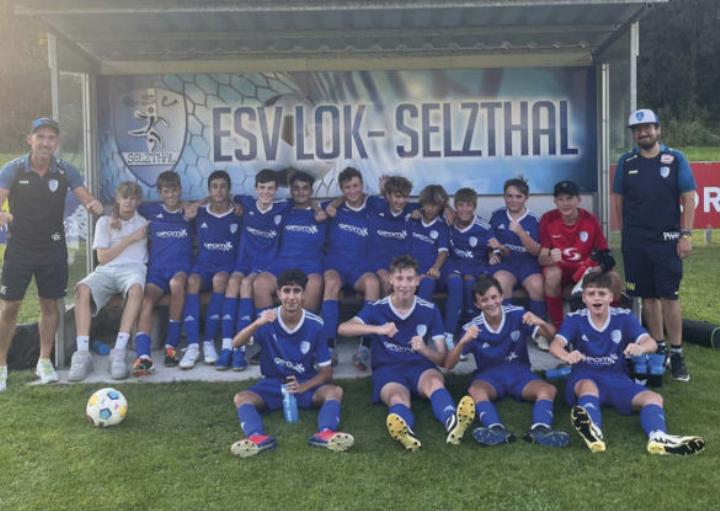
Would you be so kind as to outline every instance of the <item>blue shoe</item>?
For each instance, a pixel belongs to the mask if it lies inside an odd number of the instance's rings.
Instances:
[[[500,424],[496,424],[490,427],[479,427],[472,431],[473,437],[481,446],[494,446],[506,443],[512,443],[516,440],[515,436],[502,425]]]
[[[237,371],[244,371],[247,367],[247,361],[245,355],[245,350],[241,348],[236,349],[232,350],[232,370]]]
[[[228,349],[222,349],[215,364],[215,369],[222,371],[229,369],[231,365],[232,359],[232,350]]]
[[[569,443],[569,436],[566,432],[553,430],[545,425],[537,425],[526,433],[523,438],[528,442],[551,447],[566,447]]]
[[[246,438],[234,443],[231,447],[231,453],[242,458],[253,456],[267,450],[273,449],[276,445],[275,439],[271,435],[253,434]]]

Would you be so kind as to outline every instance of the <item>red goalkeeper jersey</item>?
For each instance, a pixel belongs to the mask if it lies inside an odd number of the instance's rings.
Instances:
[[[560,211],[556,209],[545,213],[540,220],[540,241],[541,247],[551,250],[557,248],[562,252],[562,266],[570,268],[576,268],[581,264],[588,266],[595,266],[596,262],[591,262],[590,255],[593,250],[608,250],[608,244],[598,220],[593,214],[583,208],[578,208],[578,218],[573,225],[564,224]]]

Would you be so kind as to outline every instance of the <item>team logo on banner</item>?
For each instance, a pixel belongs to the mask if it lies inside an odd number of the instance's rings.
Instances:
[[[154,185],[159,174],[164,171],[173,169],[181,156],[185,140],[187,124],[186,102],[183,95],[166,89],[156,88],[144,88],[117,95],[113,104],[113,123],[118,150],[125,164],[137,178],[149,185]]]
[[[59,186],[59,183],[57,179],[52,179],[48,181],[49,190],[54,193],[55,192],[56,192]]]
[[[662,178],[666,178],[669,176],[670,172],[670,167],[666,166],[661,166],[663,167],[660,167],[659,171]]]

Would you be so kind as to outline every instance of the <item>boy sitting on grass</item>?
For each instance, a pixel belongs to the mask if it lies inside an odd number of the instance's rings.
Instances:
[[[606,446],[602,431],[601,405],[610,405],[621,414],[627,415],[639,410],[641,426],[648,437],[647,450],[650,454],[669,455],[690,455],[700,453],[705,447],[704,438],[695,436],[677,436],[667,434],[662,396],[633,381],[626,372],[625,357],[632,357],[656,352],[656,343],[629,310],[610,307],[613,297],[613,281],[607,273],[594,272],[588,274],[583,281],[582,299],[587,308],[568,315],[550,347],[551,354],[574,367],[566,383],[566,397],[571,409],[571,421],[588,448],[594,453],[605,452]],[[567,351],[565,347],[573,345],[572,351]]]
[[[302,307],[307,278],[301,270],[291,269],[282,272],[278,277],[278,296],[281,303],[280,307],[263,311],[258,319],[240,331],[233,339],[233,347],[237,348],[248,343],[251,337],[261,346],[260,367],[264,379],[246,390],[235,394],[234,401],[241,427],[247,437],[231,445],[232,454],[242,457],[248,457],[273,448],[276,443],[273,437],[265,433],[258,409],[277,410],[283,407],[282,385],[290,393],[295,395],[299,408],[320,407],[318,418],[318,431],[310,439],[310,445],[328,448],[333,451],[345,451],[355,443],[352,435],[336,431],[340,420],[340,403],[344,392],[340,387],[331,383],[333,371],[327,344],[323,334],[323,320]]]

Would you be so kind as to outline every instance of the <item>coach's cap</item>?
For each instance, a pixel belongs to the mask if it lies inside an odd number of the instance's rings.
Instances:
[[[660,120],[656,113],[649,109],[639,109],[631,114],[628,121],[628,129],[638,125],[647,124],[660,124]]]
[[[60,130],[58,122],[50,118],[44,117],[35,119],[32,123],[31,128],[31,133],[35,132],[39,129],[43,127],[48,127],[54,130],[58,135]]]
[[[571,196],[579,196],[579,190],[577,185],[572,181],[567,180],[565,181],[561,181],[555,184],[554,191],[554,196],[556,197],[563,194]]]

